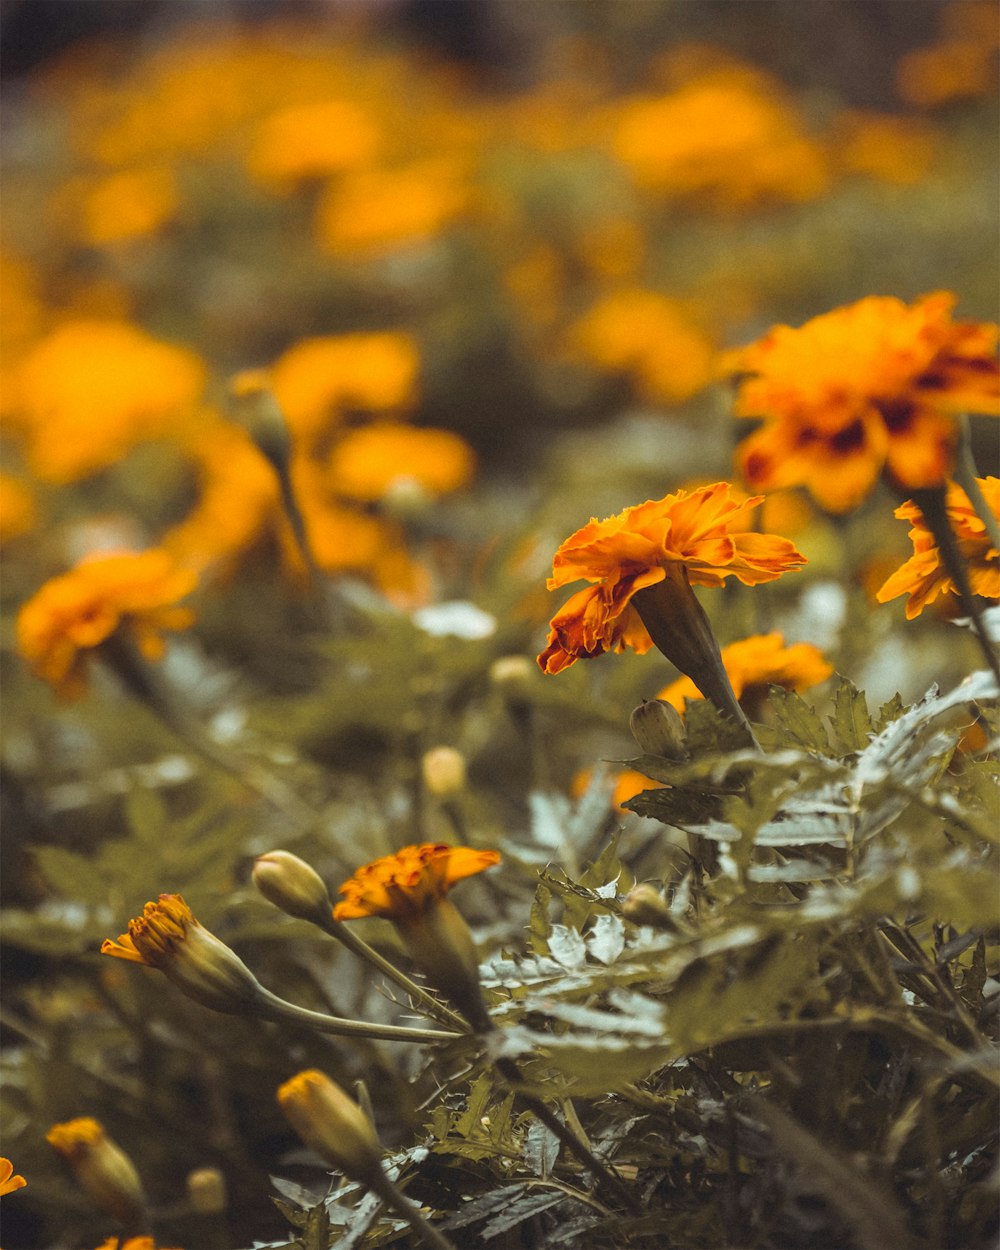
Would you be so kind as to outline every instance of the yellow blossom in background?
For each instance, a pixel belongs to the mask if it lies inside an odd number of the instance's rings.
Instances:
[[[833,673],[833,668],[817,647],[809,643],[786,644],[781,633],[773,632],[765,635],[757,635],[724,646],[721,651],[722,660],[737,700],[758,688],[765,691],[767,686],[776,685],[795,691],[803,691],[824,681]],[[655,697],[668,703],[683,713],[686,700],[695,700],[703,697],[689,677],[681,677],[661,690]]]
[[[283,413],[303,450],[310,450],[314,442],[323,438],[347,413],[356,410],[386,414],[403,412],[416,403],[420,356],[413,338],[401,330],[307,338],[284,352],[269,371],[271,385]]]
[[[249,171],[260,183],[280,189],[292,189],[301,181],[323,177],[370,162],[377,155],[381,139],[378,126],[361,105],[349,99],[335,99],[287,106],[267,118],[260,126],[248,158]]]
[[[95,1250],[158,1250],[154,1239],[149,1236],[137,1236],[121,1240],[116,1237],[109,1237]],[[180,1250],[177,1248],[159,1247],[159,1250]]]
[[[23,439],[30,465],[41,479],[59,484],[75,481],[117,462],[138,442],[169,433],[193,416],[206,379],[203,363],[192,351],[157,340],[134,325],[114,321],[82,320],[64,323],[40,341],[19,363],[9,380],[4,402],[12,431]]]
[[[846,172],[866,175],[900,186],[915,185],[924,179],[931,168],[939,146],[938,136],[926,123],[914,118],[859,111],[847,111],[837,116],[831,137],[831,145],[837,165]]]
[[[318,244],[328,252],[345,257],[374,255],[435,237],[464,213],[471,200],[463,164],[447,157],[435,157],[403,166],[368,168],[348,173],[332,181],[317,207],[316,236]]]
[[[27,261],[4,250],[0,250],[0,305],[3,309],[3,316],[0,322],[0,343],[3,349],[0,364],[5,380],[16,358],[40,336],[46,321],[46,312],[40,288],[40,276],[36,268]]]
[[[63,698],[77,697],[86,691],[85,664],[94,650],[118,633],[136,645],[146,659],[159,660],[165,651],[162,630],[187,628],[194,620],[193,612],[177,603],[194,589],[197,579],[195,572],[177,567],[167,551],[153,549],[140,553],[120,553],[90,556],[66,573],[48,580],[21,608],[17,620],[18,651],[38,676],[50,683]]]
[[[548,244],[539,244],[530,248],[510,264],[504,275],[504,285],[517,303],[519,313],[536,326],[550,326],[558,317],[566,287],[566,277],[564,265],[556,250]]]
[[[95,248],[127,243],[155,234],[176,217],[180,206],[180,197],[175,177],[169,168],[160,166],[116,172],[99,177],[84,176],[72,179],[59,188],[50,206],[54,227],[61,233]]]
[[[4,1196],[24,1187],[27,1183],[24,1177],[15,1173],[11,1161],[4,1157],[0,1157],[0,1196]]]
[[[741,64],[724,64],[696,69],[689,81],[679,83],[666,93],[633,96],[620,102],[612,143],[614,153],[640,187],[668,196],[697,196],[723,207],[743,208],[763,199],[802,201],[815,198],[827,189],[829,178],[822,147],[809,137],[779,83],[766,73]]]
[[[376,860],[360,868],[338,890],[345,898],[334,908],[334,918],[338,921],[377,916],[402,921],[417,916],[437,900],[442,900],[458,881],[500,863],[500,855],[497,851],[448,846],[444,844],[421,844],[404,847],[396,853]]]
[[[926,107],[934,107],[953,101],[987,95],[997,88],[997,53],[1000,48],[1000,12],[991,0],[957,0],[942,9],[942,37],[936,44],[909,52],[899,62],[896,73],[897,88],[901,97],[910,104]]]
[[[556,553],[548,589],[555,589],[581,579],[593,584],[573,595],[552,619],[547,646],[537,660],[545,673],[558,673],[580,659],[628,647],[644,655],[654,644],[632,600],[640,592],[668,579],[668,570],[682,569],[691,585],[719,587],[731,576],[750,586],[772,581],[805,562],[789,539],[749,531],[750,514],[762,501],[762,496],[739,501],[732,497],[730,484],[722,482],[688,492],[680,490],[657,501],[647,501],[600,522],[595,518],[563,542]]]
[[[895,517],[912,522],[909,534],[914,550],[913,555],[885,581],[875,596],[883,603],[907,593],[906,618],[913,619],[942,595],[958,595],[958,590],[943,561],[935,539],[917,503],[907,501],[895,510]],[[1000,553],[990,540],[986,527],[960,486],[952,482],[948,487],[946,501],[948,519],[955,534],[973,593],[991,599],[1000,599]],[[1000,477],[976,479],[992,515],[1000,522]]]
[[[566,341],[568,349],[606,371],[632,374],[641,393],[654,400],[667,403],[681,403],[704,386],[711,378],[715,349],[713,342],[681,302],[642,288],[622,288],[602,298],[568,330]]]
[[[611,797],[611,804],[617,812],[623,815],[628,811],[625,805],[629,800],[645,790],[659,788],[661,783],[654,781],[633,769],[626,769],[612,775],[613,787]],[[572,796],[577,799],[581,798],[587,791],[593,779],[593,769],[583,769],[574,776],[570,789]]]
[[[738,378],[736,416],[765,419],[764,425],[741,444],[736,458],[750,488],[767,490],[804,484],[822,506],[836,513],[856,507],[871,491],[884,468],[897,488],[912,489],[941,484],[952,469],[956,436],[955,415],[964,411],[1000,415],[1000,375],[995,354],[997,325],[952,320],[953,295],[940,291],[908,305],[895,298],[873,296],[814,318],[798,329],[778,325],[757,342],[723,357],[723,369]]]
[[[326,464],[329,482],[335,492],[358,500],[376,502],[384,498],[393,486],[402,482],[413,482],[432,495],[446,494],[469,484],[475,472],[475,455],[465,440],[452,431],[381,423],[348,431],[335,445]]]
[[[586,225],[574,240],[575,249],[587,266],[600,278],[621,281],[632,277],[638,273],[646,252],[646,239],[638,222],[632,218],[621,216],[600,219]]]
[[[0,469],[0,546],[12,541],[31,531],[37,523],[37,508],[34,494],[24,481]]]

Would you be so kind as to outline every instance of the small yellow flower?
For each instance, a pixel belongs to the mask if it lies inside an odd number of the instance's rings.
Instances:
[[[101,953],[159,969],[187,995],[206,1006],[222,1012],[239,1013],[257,1001],[261,987],[252,973],[233,951],[200,924],[179,894],[161,894],[158,902],[147,902],[142,916],[129,921],[128,931],[115,940],[107,939],[102,944]]]
[[[4,1157],[0,1157],[0,1196],[6,1195],[24,1187],[27,1183],[24,1177],[18,1174],[14,1174],[13,1166],[10,1160]]]
[[[913,544],[914,554],[886,580],[876,595],[879,602],[885,602],[907,593],[906,617],[911,620],[942,595],[957,595],[958,590],[942,560],[937,543],[918,506],[911,500],[896,509],[895,516],[913,523],[908,535]],[[990,540],[984,524],[961,487],[952,482],[947,489],[946,506],[949,520],[965,563],[972,592],[991,600],[1000,598],[1000,553]],[[1000,478],[989,477],[977,480],[990,511],[1000,521]]]
[[[104,1211],[125,1223],[133,1222],[141,1217],[145,1204],[141,1182],[133,1162],[107,1135],[102,1125],[93,1117],[81,1117],[53,1125],[46,1135],[48,1143],[67,1159],[81,1185]]]
[[[765,691],[769,685],[778,685],[790,690],[801,691],[819,684],[831,675],[833,668],[817,647],[806,642],[786,646],[783,636],[776,631],[765,635],[756,635],[722,647],[721,657],[738,700],[758,690]],[[690,679],[682,677],[661,690],[656,697],[683,713],[685,700],[695,700],[703,697]]]
[[[279,1105],[299,1137],[320,1156],[352,1178],[362,1180],[372,1177],[381,1167],[381,1147],[373,1125],[358,1105],[333,1081],[322,1072],[312,1069],[300,1072],[282,1085],[276,1093]]]
[[[177,605],[197,585],[196,573],[176,566],[166,550],[151,549],[141,553],[122,553],[89,556],[68,572],[46,582],[35,595],[22,606],[17,619],[18,650],[37,675],[51,684],[63,698],[77,697],[86,691],[85,669],[89,655],[118,633],[136,645],[146,660],[160,659],[166,650],[160,631],[186,628],[195,620],[192,610]]]

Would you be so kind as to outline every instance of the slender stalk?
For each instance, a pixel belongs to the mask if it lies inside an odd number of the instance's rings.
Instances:
[[[417,1205],[403,1194],[383,1170],[378,1169],[365,1179],[368,1185],[388,1206],[408,1222],[416,1234],[428,1245],[437,1250],[456,1250],[453,1244],[436,1227],[426,1220]]]
[[[436,1042],[449,1041],[460,1035],[456,1033],[434,1030],[375,1024],[331,1016],[310,1010],[285,1001],[262,987],[251,1008],[252,1013],[263,1019],[302,1025],[323,1033],[376,1040],[418,1042]]]
[[[425,1007],[428,1014],[460,1031],[467,1032],[469,1027],[463,1016],[448,1007],[398,968],[345,926],[334,920],[331,915],[325,913],[314,921],[322,930],[340,942],[354,954],[371,964],[406,992],[411,998]]]
[[[977,480],[977,468],[972,453],[969,418],[966,414],[958,418],[961,432],[956,456],[955,479],[965,491],[983,525],[993,547],[1000,551],[1000,524],[987,503]]]

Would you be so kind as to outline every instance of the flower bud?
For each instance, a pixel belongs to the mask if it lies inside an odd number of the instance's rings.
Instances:
[[[223,1213],[228,1208],[228,1193],[224,1175],[218,1168],[207,1167],[191,1170],[186,1179],[186,1188],[189,1201],[193,1210],[200,1215],[214,1215]]]
[[[381,1171],[381,1148],[374,1126],[358,1105],[332,1080],[323,1073],[314,1069],[300,1072],[282,1085],[277,1092],[277,1099],[284,1114],[301,1140],[325,1160],[353,1179],[366,1181]]]
[[[625,898],[622,905],[622,915],[634,924],[647,925],[658,928],[671,930],[676,928],[675,921],[660,892],[649,883],[640,883],[635,885]]]
[[[677,710],[670,704],[658,699],[642,702],[630,715],[630,726],[632,734],[640,748],[645,754],[678,761],[685,758],[685,730],[683,722]]]
[[[421,764],[424,783],[430,793],[439,798],[448,798],[464,788],[466,781],[466,758],[455,748],[447,746],[440,746],[427,751],[422,758]]]
[[[414,963],[434,986],[465,1016],[477,1031],[490,1031],[493,1026],[484,1003],[479,976],[478,957],[471,933],[462,915],[448,898],[440,898],[414,916],[396,922],[396,929]]]
[[[520,655],[509,655],[497,658],[490,667],[489,676],[491,683],[507,697],[515,699],[524,698],[535,683],[536,667],[533,661],[526,656]]]
[[[255,860],[252,876],[253,884],[268,901],[291,916],[312,922],[322,923],[329,919],[333,905],[326,886],[316,871],[302,859],[286,851],[276,850],[260,856]]]
[[[54,1125],[46,1135],[46,1140],[68,1160],[80,1184],[102,1210],[123,1223],[135,1223],[143,1217],[145,1199],[137,1170],[127,1155],[106,1135],[102,1125],[91,1117],[82,1117]]]
[[[230,380],[230,395],[234,414],[246,430],[263,455],[281,472],[287,468],[291,455],[291,443],[289,430],[277,401],[270,388],[268,375],[265,370],[253,369],[240,372]]]

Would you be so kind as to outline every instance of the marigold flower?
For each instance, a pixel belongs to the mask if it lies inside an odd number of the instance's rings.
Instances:
[[[734,501],[729,483],[721,482],[691,491],[680,490],[657,501],[647,501],[600,522],[595,518],[567,539],[555,554],[549,590],[583,579],[595,584],[573,595],[552,620],[547,646],[537,660],[545,673],[558,673],[580,659],[630,647],[642,655],[655,644],[646,617],[655,615],[649,597],[637,601],[637,596],[665,584],[719,587],[731,576],[749,586],[771,581],[806,561],[787,538],[750,532],[748,517],[763,497]]]
[[[0,1157],[0,1196],[6,1195],[26,1186],[27,1182],[23,1176],[14,1173],[13,1166],[10,1160],[4,1157]]]
[[[826,680],[833,673],[833,667],[814,644],[798,643],[787,647],[781,633],[774,632],[764,635],[756,635],[722,647],[721,657],[738,700],[774,685],[797,691],[805,690]],[[656,697],[683,713],[685,700],[695,700],[703,697],[689,678],[683,677],[665,687]]]
[[[334,1081],[318,1070],[310,1069],[299,1073],[280,1086],[277,1092],[278,1103],[299,1137],[320,1156],[352,1178],[362,1180],[372,1178],[381,1168],[381,1147],[374,1127],[366,1114]]]
[[[141,1182],[133,1162],[107,1135],[102,1125],[93,1117],[81,1117],[53,1125],[46,1135],[48,1143],[67,1159],[81,1185],[104,1211],[125,1223],[134,1221],[141,1217],[145,1204]]]
[[[110,1237],[95,1250],[157,1250],[156,1243],[151,1236],[142,1235],[128,1238],[122,1242],[118,1237]],[[179,1248],[160,1247],[159,1250],[179,1250]]]
[[[750,488],[767,490],[805,484],[820,503],[832,512],[845,512],[865,499],[884,469],[897,489],[912,490],[943,484],[952,468],[957,435],[955,415],[965,411],[1000,415],[1000,374],[995,355],[997,325],[951,320],[956,296],[940,291],[908,305],[893,297],[870,297],[814,318],[798,329],[777,325],[760,341],[728,354],[723,361],[727,373],[750,375],[739,382],[736,415],[764,419],[766,424],[743,443],[737,457]]]
[[[187,628],[195,618],[191,610],[176,603],[193,590],[198,578],[192,571],[178,568],[165,550],[151,549],[141,553],[122,553],[89,556],[68,572],[46,582],[20,609],[17,622],[18,650],[38,676],[50,683],[63,698],[74,698],[86,690],[85,665],[90,654],[117,633],[134,643],[146,659],[159,660],[166,650],[160,631]]]
[[[358,104],[346,98],[286,106],[268,117],[259,128],[248,162],[250,172],[261,182],[281,190],[293,188],[299,182],[341,172],[367,162],[375,156],[380,142],[379,129],[365,110]]]
[[[398,484],[405,481],[414,482],[433,495],[446,494],[470,483],[475,470],[475,454],[463,438],[448,430],[382,423],[348,431],[334,446],[326,466],[329,485],[339,495],[366,502],[379,502]]]
[[[177,894],[160,894],[158,902],[147,902],[141,917],[130,920],[127,931],[116,940],[106,939],[101,945],[101,953],[159,969],[189,997],[217,1011],[238,1014],[259,1000],[261,987],[252,973],[233,951],[199,923],[181,896]]]
[[[358,869],[353,877],[339,888],[345,899],[334,908],[335,921],[378,916],[392,921],[414,961],[434,986],[443,992],[479,1032],[492,1028],[480,991],[477,954],[466,923],[446,896],[456,882],[499,863],[500,857],[496,851],[434,844],[411,845]]]
[[[0,546],[12,541],[31,531],[35,526],[37,519],[35,496],[22,480],[0,470]]]
[[[911,620],[942,595],[958,595],[958,590],[942,559],[937,543],[917,504],[909,500],[895,510],[895,517],[912,522],[909,534],[915,553],[886,580],[876,595],[879,602],[885,602],[907,593],[906,617]],[[965,564],[972,591],[977,595],[992,599],[1000,599],[1000,552],[991,541],[984,523],[959,485],[951,483],[946,494],[947,514]],[[990,511],[1000,521],[1000,478],[989,477],[977,480]]]

